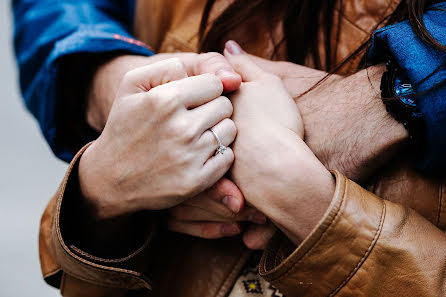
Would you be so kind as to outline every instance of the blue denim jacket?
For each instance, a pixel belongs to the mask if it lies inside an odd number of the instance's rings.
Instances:
[[[383,28],[375,32],[372,47],[370,53],[370,58],[377,61],[381,60],[387,56],[391,56],[406,74],[416,93],[422,94],[414,98],[424,117],[426,124],[426,133],[427,139],[422,156],[417,156],[417,168],[430,172],[444,170],[446,163],[446,83],[431,91],[427,91],[446,79],[446,53],[434,49],[422,42],[414,32],[407,21]],[[432,6],[426,11],[423,19],[427,29],[440,44],[446,44],[446,0]],[[439,67],[433,76],[429,76]],[[429,92],[423,94],[424,90]]]
[[[55,154],[63,160],[70,161],[73,156],[72,152],[58,144],[54,136],[57,128],[55,119],[56,107],[56,100],[63,100],[56,97],[56,81],[59,61],[64,57],[78,53],[98,53],[116,51],[139,55],[153,55],[151,51],[142,44],[134,40],[130,34],[133,18],[134,0],[13,0],[13,8],[15,23],[14,42],[17,59],[20,70],[20,86],[26,106],[36,118],[47,141]],[[445,58],[445,54],[434,50],[423,44],[414,34],[407,21],[380,30],[375,34],[372,55],[379,57],[389,54],[395,57],[413,82],[419,81],[434,70]],[[446,164],[446,159],[442,155],[446,150],[446,127],[446,86],[419,97],[419,104],[425,116],[428,130],[427,136],[426,151],[421,167],[428,169],[438,169]],[[442,43],[446,44],[446,13],[437,11],[428,11],[425,16],[425,23],[432,34]],[[446,76],[444,68],[424,83],[417,87],[417,91],[425,90]],[[435,7],[444,8],[446,3],[442,2]]]
[[[55,137],[57,128],[55,119],[56,111],[56,101],[64,98],[56,98],[56,78],[58,74],[58,66],[61,59],[66,56],[81,53],[96,53],[117,51],[139,55],[152,55],[153,53],[141,43],[134,40],[130,33],[133,17],[134,1],[116,0],[13,0],[14,28],[14,43],[17,60],[20,71],[20,85],[23,98],[27,107],[37,120],[44,136],[54,153],[60,158],[68,162],[74,157],[72,152],[58,144]]]

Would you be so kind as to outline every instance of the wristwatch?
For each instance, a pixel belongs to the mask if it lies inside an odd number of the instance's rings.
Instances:
[[[419,150],[424,142],[426,130],[422,112],[418,108],[415,99],[416,95],[411,84],[397,65],[397,64],[390,60],[386,64],[387,70],[383,75],[381,81],[381,92],[383,103],[385,104],[387,112],[391,114],[393,118],[404,125],[409,134],[409,141],[411,149],[415,150]]]

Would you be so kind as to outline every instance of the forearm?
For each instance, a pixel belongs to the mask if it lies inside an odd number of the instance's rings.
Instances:
[[[260,265],[260,273],[286,296],[329,296],[330,294],[338,296],[351,296],[353,292],[360,296],[443,296],[445,281],[442,272],[446,264],[446,256],[444,246],[446,238],[444,233],[412,210],[379,198],[339,174],[336,174],[336,191],[325,215],[314,230],[297,249],[284,240],[276,238],[265,252]]]
[[[335,184],[332,176],[316,158],[312,159],[307,157],[302,157],[296,154],[287,155],[280,164],[280,170],[276,171],[275,180],[265,181],[266,192],[270,191],[270,195],[268,195],[268,202],[261,205],[254,205],[265,213],[276,226],[297,246],[309,235],[322,218],[328,207],[335,191]],[[262,187],[260,182],[257,186]],[[298,149],[302,152],[302,147]],[[303,146],[303,143],[297,146]]]
[[[317,159],[311,151],[305,144],[294,132],[275,125],[261,125],[265,122],[256,125],[252,122],[250,126],[239,125],[239,132],[236,145],[234,150],[237,157],[231,172],[234,180],[244,194],[246,201],[263,213],[297,245],[312,231],[322,217],[328,207],[334,192],[334,180],[330,173]],[[262,147],[261,156],[252,151],[252,145]],[[254,126],[262,131],[261,135],[255,133],[250,129]],[[264,141],[268,144],[261,145]]]
[[[354,180],[363,181],[384,164],[397,152],[404,147],[408,134],[403,125],[395,120],[386,110],[385,106],[382,102],[379,88],[382,75],[385,69],[385,65],[376,65],[348,77],[342,77],[334,75],[310,92],[297,99],[297,105],[301,111],[305,126],[305,141],[325,166],[330,169],[338,170]]]

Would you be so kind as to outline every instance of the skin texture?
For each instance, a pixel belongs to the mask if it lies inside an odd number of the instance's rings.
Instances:
[[[84,153],[79,164],[79,178],[80,188],[94,216],[103,221],[135,213],[141,210],[155,210],[166,209],[178,205],[216,183],[232,164],[234,157],[230,149],[223,154],[212,155],[216,148],[211,147],[215,137],[207,130],[213,126],[220,134],[224,145],[229,146],[235,138],[236,131],[234,123],[228,119],[233,113],[232,105],[226,97],[219,97],[223,90],[221,80],[214,75],[206,74],[189,77],[179,59],[169,59],[131,71],[125,75],[119,89],[103,133]],[[279,78],[262,70],[244,52],[234,56],[227,50],[227,58],[242,76],[244,83],[232,96],[233,104],[237,111],[233,116],[241,132],[234,146],[240,157],[231,171],[232,178],[245,194],[246,201],[266,215],[297,244],[308,234],[324,212],[334,190],[333,178],[302,140],[304,130],[299,111]],[[225,225],[223,231],[228,235],[239,233],[235,228]],[[274,156],[278,148],[280,157],[265,158],[263,162],[257,162],[263,155]],[[308,208],[308,197],[317,201]],[[296,171],[296,166],[300,166],[304,171]]]
[[[80,161],[79,168],[79,180],[83,196],[89,201],[97,217],[105,219],[130,214],[142,210],[158,210],[172,207],[212,186],[225,174],[232,164],[234,158],[231,148],[227,149],[224,154],[214,154],[217,144],[213,135],[208,129],[213,128],[220,136],[223,145],[229,146],[235,138],[237,131],[233,121],[229,119],[233,110],[231,102],[225,97],[221,96],[223,87],[220,79],[213,74],[205,74],[189,77],[184,66],[179,59],[170,59],[139,68],[127,73],[123,79],[114,102],[106,125],[101,135],[85,152]]]
[[[287,62],[274,62],[251,56],[253,61],[263,69],[274,74],[282,79],[288,92],[295,100],[305,124],[305,142],[327,168],[338,169],[354,180],[360,181],[365,179],[398,150],[403,146],[407,131],[387,113],[379,97],[378,87],[380,78],[384,70],[382,66],[375,66],[348,77],[333,75],[321,85],[307,94],[301,95],[326,75],[324,72]],[[274,232],[274,224],[264,224],[264,216],[259,214],[245,202],[240,190],[229,179],[223,179],[218,184],[171,210],[172,217],[168,224],[171,230],[207,238],[215,238],[237,234],[243,231],[245,244],[252,249],[264,248],[268,240]],[[116,58],[99,68],[95,76],[88,101],[87,118],[90,124],[99,130],[107,118],[115,87],[127,70],[173,56],[163,54],[148,58],[144,57],[126,56]],[[240,77],[236,75],[228,61],[218,54],[213,53],[205,55],[185,54],[176,54],[184,64],[189,76],[205,72],[218,74],[227,92],[235,90],[240,83]],[[258,223],[243,230],[238,222],[243,220]]]
[[[239,87],[241,80],[240,76],[235,72],[223,56],[217,53],[193,54],[195,53],[178,53],[176,54],[158,54],[150,57],[146,57],[129,55],[119,56],[112,59],[98,68],[93,78],[87,100],[86,119],[89,125],[98,131],[102,131],[106,123],[112,105],[122,80],[126,73],[137,68],[155,63],[164,60],[172,58],[178,58],[184,66],[186,71],[189,76],[199,75],[204,73],[215,74],[221,79],[225,92],[230,92],[235,90]]]
[[[233,146],[237,158],[231,170],[231,175],[234,181],[240,188],[244,194],[246,201],[261,211],[295,243],[297,244],[308,235],[320,219],[328,206],[334,191],[334,181],[331,175],[303,141],[304,127],[299,111],[280,78],[264,71],[253,62],[246,53],[237,48],[237,43],[228,43],[224,54],[231,63],[236,71],[241,74],[243,82],[240,88],[230,97],[234,107],[233,119],[238,128],[239,134]]]
[[[295,100],[305,124],[305,141],[311,149],[327,168],[338,170],[354,181],[360,182],[364,181],[383,165],[399,150],[403,147],[408,136],[407,131],[402,124],[396,121],[386,110],[382,101],[379,87],[382,75],[385,70],[385,65],[372,66],[349,76],[330,75],[326,80],[317,87],[306,93],[312,87],[328,74],[324,72],[287,62],[274,62],[251,56],[254,61],[263,69],[280,77],[284,83],[289,93]]]
[[[348,77],[332,75],[318,87],[307,93],[303,94],[327,75],[324,72],[287,62],[274,62],[256,57],[250,56],[253,61],[263,69],[280,77],[284,83],[288,92],[295,100],[305,124],[305,142],[327,168],[336,169],[346,174],[351,178],[359,182],[363,181],[382,165],[404,146],[407,135],[406,129],[389,115],[381,101],[379,91],[379,84],[384,69],[383,65],[373,66]],[[274,225],[267,224],[259,226],[254,226],[245,231],[244,240],[248,247],[255,249],[261,249],[265,247],[268,240],[273,234]],[[190,227],[176,227],[177,231],[183,230],[191,231],[195,234],[199,233]]]
[[[206,73],[215,74],[221,80],[225,93],[231,92],[238,88],[241,82],[241,77],[235,72],[230,64],[222,55],[215,53],[198,54],[188,53],[181,53],[177,54],[159,54],[151,57],[129,56],[121,56],[114,58],[98,68],[94,77],[87,100],[86,118],[88,123],[98,131],[102,131],[107,119],[117,91],[123,77],[127,72],[139,67],[152,64],[173,57],[178,58],[184,66],[187,74],[191,76]],[[242,220],[257,223],[264,224],[266,220],[264,215],[259,213],[254,209],[245,205],[243,196],[237,186],[227,178],[223,178],[217,184],[201,193],[194,199],[190,199],[191,203],[185,202],[185,206],[171,211],[172,217],[169,226],[173,230],[207,238],[214,238],[238,234],[242,231],[242,226],[238,222]],[[225,223],[206,222],[202,219],[209,217],[209,212],[217,218],[225,218]],[[194,201],[207,206],[204,211],[202,206],[198,211],[203,210],[203,215],[197,214],[196,204],[191,205]],[[184,220],[185,216],[190,217],[189,210],[193,212],[196,219],[191,223]],[[220,201],[225,207],[218,203],[205,203],[209,201]]]

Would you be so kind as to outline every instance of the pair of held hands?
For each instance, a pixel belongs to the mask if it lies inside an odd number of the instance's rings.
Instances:
[[[82,192],[96,217],[101,220],[128,215],[141,210],[169,209],[172,216],[168,223],[171,230],[207,238],[217,238],[242,233],[240,222],[249,221],[255,223],[245,231],[243,238],[246,245],[252,248],[263,248],[274,232],[274,225],[266,223],[266,215],[296,243],[308,234],[326,209],[334,189],[332,177],[303,141],[304,129],[300,113],[292,97],[301,94],[324,76],[323,72],[284,62],[271,62],[246,55],[235,42],[228,42],[223,56],[216,54],[178,54],[177,59],[168,59],[172,55],[157,55],[151,58],[150,65],[140,67],[127,63],[127,67],[136,68],[128,72],[122,67],[123,78],[118,90],[113,89],[116,84],[112,80],[93,81],[94,89],[88,103],[87,121],[99,130],[105,127],[100,137],[83,155],[79,167],[79,180]],[[307,143],[326,165],[334,162],[328,156],[324,162],[322,155],[327,155],[327,146],[321,148],[323,133],[316,134],[307,129],[307,121],[315,121],[314,113],[308,112],[305,116]],[[234,145],[223,154],[214,155],[217,144],[210,127],[217,133],[225,146]],[[105,90],[117,94],[112,105],[109,96],[95,96],[97,90]],[[314,107],[302,98],[303,109]],[[223,177],[230,168],[231,181]],[[106,73],[112,69],[106,66],[99,70]],[[230,100],[222,95],[223,91],[230,94]],[[337,83],[340,78],[334,75],[331,80]]]

